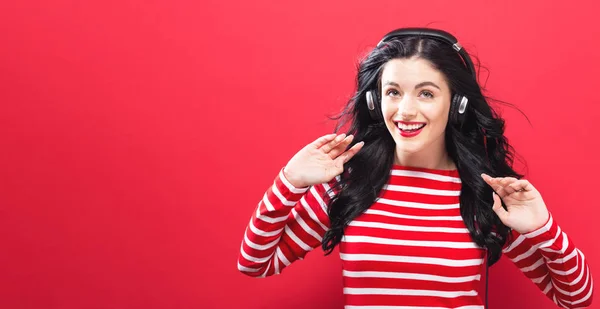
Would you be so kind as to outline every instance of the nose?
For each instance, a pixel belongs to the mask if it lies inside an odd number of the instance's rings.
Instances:
[[[418,103],[415,99],[410,96],[406,95],[408,96],[404,96],[399,105],[398,110],[399,114],[400,114],[402,119],[407,120],[413,119],[417,115]]]

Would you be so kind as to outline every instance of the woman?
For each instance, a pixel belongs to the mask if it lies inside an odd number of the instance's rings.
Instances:
[[[592,299],[592,277],[584,256],[557,224],[535,187],[512,169],[513,152],[504,135],[504,122],[491,108],[479,87],[471,60],[452,35],[437,29],[407,28],[390,32],[361,63],[358,72],[356,93],[343,112],[341,126],[350,121],[349,134],[330,134],[319,138],[299,151],[281,171],[259,204],[246,230],[238,262],[238,269],[249,276],[264,277],[280,273],[284,268],[320,245],[328,255],[338,245],[343,265],[345,308],[482,308],[483,304],[477,290],[483,266],[495,264],[503,253],[553,301],[561,308],[579,308],[589,306]]]

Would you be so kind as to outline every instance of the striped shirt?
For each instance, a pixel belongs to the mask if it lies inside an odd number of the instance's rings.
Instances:
[[[477,291],[484,264],[485,251],[474,243],[461,217],[459,200],[461,183],[457,170],[448,171],[393,166],[390,179],[373,205],[350,223],[339,246],[344,286],[343,290],[346,309],[375,309],[444,308],[483,309],[483,303]],[[323,237],[329,226],[327,211],[328,193],[332,182],[305,188],[296,188],[287,181],[281,171],[263,197],[252,216],[244,236],[238,260],[238,270],[249,276],[265,277],[281,273],[284,268],[321,245]],[[550,216],[548,222],[536,231],[521,235],[514,231],[503,252],[539,289],[561,308],[579,308],[589,306],[592,299],[593,284],[592,277],[584,256]]]

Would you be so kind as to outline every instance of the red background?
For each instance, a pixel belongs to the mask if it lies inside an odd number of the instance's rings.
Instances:
[[[236,270],[236,260],[245,227],[254,208],[281,167],[302,146],[334,128],[324,117],[339,110],[353,90],[356,60],[374,46],[385,32],[401,26],[434,26],[452,31],[469,51],[477,55],[490,70],[482,74],[490,95],[517,105],[529,116],[532,126],[517,111],[505,109],[508,137],[528,164],[527,176],[542,193],[555,218],[586,256],[596,280],[600,280],[597,213],[599,122],[598,76],[600,65],[597,39],[600,35],[596,1],[503,1],[491,4],[486,1],[216,1],[162,0],[56,1],[2,1],[0,14],[0,308],[342,308],[341,272],[338,254],[323,258],[320,248],[279,276],[266,279],[247,278]],[[491,308],[551,308],[555,307],[506,259],[491,269],[490,296]]]

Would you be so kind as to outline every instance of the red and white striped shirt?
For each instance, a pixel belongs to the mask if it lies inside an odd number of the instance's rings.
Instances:
[[[473,242],[460,214],[459,200],[461,181],[456,170],[449,171],[402,167],[394,165],[390,179],[377,200],[369,209],[350,223],[339,246],[343,269],[345,309],[444,308],[480,309],[484,306],[477,291],[484,263],[485,251]],[[246,275],[264,277],[279,274],[287,266],[321,245],[323,236],[328,228],[327,202],[329,197],[326,192],[332,183],[313,186],[309,188],[297,188],[291,185],[281,171],[260,202],[246,230],[238,261],[238,269]],[[584,256],[573,244],[551,216],[542,228],[524,235],[514,233],[502,252],[551,299],[561,308],[578,308],[589,306],[592,299],[593,284],[592,277]]]

